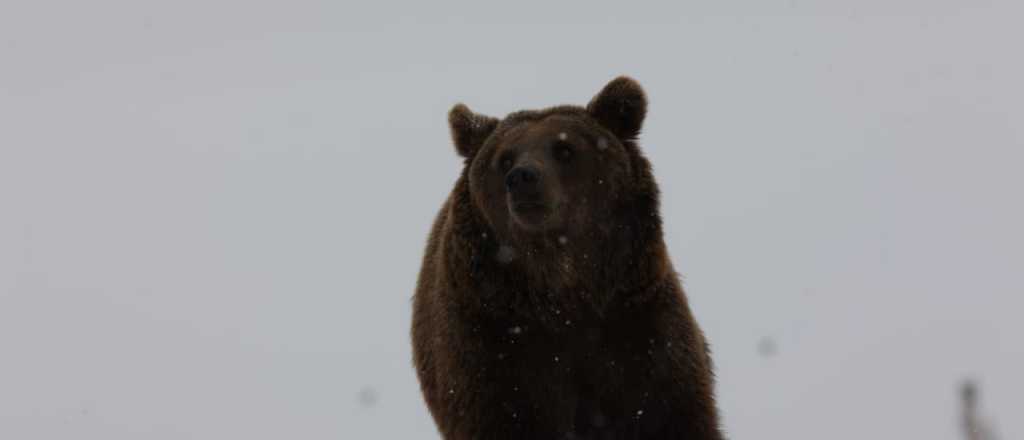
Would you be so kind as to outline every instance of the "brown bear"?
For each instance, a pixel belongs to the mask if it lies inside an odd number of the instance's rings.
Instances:
[[[466,164],[432,227],[414,297],[412,328],[413,358],[425,400],[444,439],[721,439],[708,346],[690,310],[663,241],[657,188],[650,165],[635,143],[646,113],[646,96],[636,81],[622,76],[608,83],[585,107],[563,106],[513,113],[500,120],[471,112],[464,104],[455,105],[448,117],[455,148]]]

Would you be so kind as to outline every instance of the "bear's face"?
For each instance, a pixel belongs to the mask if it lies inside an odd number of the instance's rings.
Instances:
[[[562,236],[573,232],[586,232],[604,219],[611,210],[615,198],[628,176],[628,158],[622,145],[611,133],[597,125],[584,114],[558,112],[537,118],[509,121],[497,132],[473,161],[470,170],[470,188],[475,203],[498,235],[521,236],[545,232]]]
[[[470,194],[476,209],[502,242],[518,242],[554,237],[563,242],[578,236],[588,236],[602,228],[608,228],[617,203],[631,185],[631,154],[637,154],[635,147],[631,150],[626,145],[638,135],[646,107],[646,101],[639,86],[632,79],[620,78],[611,82],[585,107],[563,106],[537,111],[523,111],[511,114],[502,120],[474,114],[461,104],[452,109],[449,118],[457,150],[467,159]]]

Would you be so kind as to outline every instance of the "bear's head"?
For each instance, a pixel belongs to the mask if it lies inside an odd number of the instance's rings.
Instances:
[[[585,107],[567,105],[512,113],[502,119],[476,114],[460,103],[450,111],[449,122],[456,150],[466,162],[451,199],[451,267],[468,268],[461,279],[479,294],[466,297],[487,309],[502,302],[521,316],[530,316],[553,326],[588,309],[601,313],[617,289],[641,290],[658,282],[672,270],[666,258],[658,209],[658,192],[649,163],[635,143],[646,113],[646,96],[637,81],[622,76],[608,83]]]
[[[635,207],[636,198],[653,201],[655,191],[648,164],[634,142],[640,131],[646,112],[646,98],[638,82],[626,77],[619,77],[607,84],[585,107],[561,106],[540,110],[519,111],[500,119],[474,113],[463,104],[456,105],[449,114],[449,122],[456,151],[466,159],[468,182],[472,203],[500,242],[538,248],[545,245],[564,246],[570,241],[596,239],[610,234],[617,224],[614,215]],[[633,215],[656,216],[656,206],[642,207],[650,212],[627,213]]]

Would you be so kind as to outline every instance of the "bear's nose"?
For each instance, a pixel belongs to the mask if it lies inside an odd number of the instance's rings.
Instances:
[[[506,188],[510,191],[514,190],[522,186],[535,186],[539,180],[539,173],[534,168],[527,166],[518,166],[508,172],[505,179]]]

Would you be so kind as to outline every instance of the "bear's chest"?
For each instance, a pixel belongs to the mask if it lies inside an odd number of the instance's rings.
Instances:
[[[589,433],[597,432],[635,421],[637,411],[650,407],[647,401],[659,391],[651,389],[650,375],[665,359],[653,349],[649,338],[642,338],[638,332],[623,332],[618,328],[582,324],[570,331],[556,331],[524,325],[507,328],[500,343],[491,346],[494,354],[489,366],[494,384],[502,384],[503,403],[520,417],[544,419],[546,423],[575,434],[579,438],[588,438]]]

